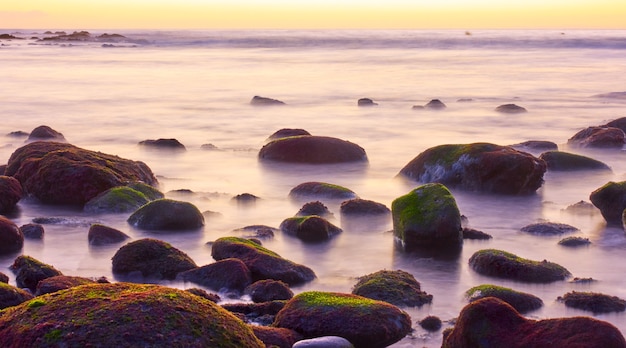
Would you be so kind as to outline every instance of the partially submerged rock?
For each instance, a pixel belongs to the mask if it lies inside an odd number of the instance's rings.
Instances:
[[[254,96],[251,100],[250,103],[251,105],[260,106],[280,105],[284,105],[286,104],[282,101],[276,99],[265,97],[258,96]]]
[[[337,336],[323,336],[321,337],[312,338],[308,339],[304,339],[297,342],[290,348],[355,348],[347,339]]]
[[[356,198],[356,193],[345,187],[339,185],[323,182],[306,182],[298,185],[291,189],[289,193],[289,197],[299,199],[303,198],[348,199]]]
[[[367,156],[363,148],[351,142],[332,137],[303,135],[276,139],[266,144],[259,152],[258,156],[260,160],[294,163],[319,164],[344,163],[353,162],[367,162]]]
[[[412,274],[401,270],[391,271],[384,270],[363,276],[358,278],[358,282],[353,287],[352,294],[390,303],[397,306],[421,307],[423,305],[432,302],[433,296],[421,290],[421,285]]]
[[[29,239],[43,239],[44,235],[44,229],[43,225],[35,223],[28,223],[30,224],[26,224],[19,227],[23,234],[24,234],[24,238]]]
[[[526,313],[530,311],[535,310],[543,306],[543,301],[537,296],[527,293],[521,292],[508,288],[490,284],[483,284],[467,290],[465,294],[469,301],[471,302],[488,297],[495,297],[507,303],[520,313]]]
[[[567,237],[562,239],[557,243],[562,246],[571,247],[586,246],[592,243],[591,242],[588,238],[586,238],[574,236],[572,237]]]
[[[306,338],[311,338],[323,336],[339,336],[348,340],[357,348],[371,348],[386,347],[402,339],[411,331],[411,320],[409,315],[389,303],[378,301],[355,295],[329,292],[310,291],[301,293],[290,300],[287,304],[276,316],[273,326],[288,328],[300,333]]]
[[[150,201],[143,193],[127,186],[119,186],[117,187],[111,188],[101,193],[97,196],[86,202],[83,208],[85,212],[94,213],[126,213],[133,212]]]
[[[97,282],[89,278],[73,276],[58,275],[56,276],[50,277],[42,280],[38,282],[35,293],[35,296],[38,296],[46,294],[51,293],[70,288],[87,284],[93,284]]]
[[[24,244],[24,236],[22,232],[18,226],[13,222],[0,214],[0,255],[5,254],[12,253],[21,250]]]
[[[266,279],[268,280],[260,280],[253,283],[246,287],[244,291],[245,294],[250,296],[251,300],[256,303],[280,300],[290,300],[294,295],[287,283],[277,280]]]
[[[589,292],[579,292],[573,291],[557,298],[557,300],[564,303],[568,307],[575,308],[592,312],[595,314],[601,313],[618,312],[622,312],[626,310],[626,301],[618,297],[599,293]]]
[[[185,151],[186,147],[176,139],[172,138],[160,138],[158,139],[150,139],[141,141],[138,143],[140,146],[144,146],[152,148],[161,149],[172,150]]]
[[[294,236],[304,241],[314,242],[327,240],[337,234],[343,231],[338,227],[329,222],[325,219],[316,215],[309,216],[301,216],[284,219],[279,228],[286,234]]]
[[[522,232],[525,232],[538,235],[560,235],[566,233],[571,233],[579,231],[579,229],[573,226],[567,224],[550,222],[541,222],[524,226],[521,229]]]
[[[0,175],[0,215],[14,210],[17,204],[21,199],[23,195],[23,191],[22,187],[20,183],[17,179],[8,176]]]
[[[111,227],[100,224],[92,224],[89,229],[87,238],[89,245],[93,245],[95,246],[111,244],[118,243],[122,242],[130,238],[127,234],[121,231]]]
[[[620,149],[624,146],[626,137],[624,131],[618,128],[608,127],[589,127],[582,130],[577,133],[568,140],[568,145],[577,147],[588,148],[611,148]]]
[[[201,267],[191,269],[180,273],[178,277],[184,281],[191,282],[216,291],[235,291],[241,293],[248,286],[252,283],[252,279],[251,272],[244,262],[235,258],[226,258]]]
[[[598,208],[608,225],[622,225],[622,217],[623,213],[626,208],[626,181],[616,182],[611,181],[591,193],[589,198],[592,204]]]
[[[32,294],[22,289],[15,287],[4,282],[0,282],[0,310],[6,308],[18,305],[33,298]]]
[[[511,145],[510,146],[516,149],[521,150],[527,152],[540,152],[558,150],[558,145],[552,141],[536,140],[530,140],[524,142]]]
[[[318,201],[314,201],[312,202],[308,202],[304,204],[301,208],[296,214],[296,216],[304,216],[317,215],[321,217],[329,217],[333,215],[326,206],[322,202]]]
[[[157,199],[142,206],[129,217],[127,221],[132,225],[138,228],[150,230],[167,230],[171,231],[182,230],[190,230],[197,229],[204,226],[204,217],[197,207],[191,203],[167,199]]]
[[[547,166],[547,170],[554,171],[566,171],[589,170],[597,170],[612,171],[609,166],[602,162],[586,156],[560,151],[548,151],[541,154],[539,158],[545,161]]]
[[[418,322],[419,325],[424,329],[428,331],[433,332],[438,331],[442,326],[442,322],[440,318],[436,316],[429,315]]]
[[[479,274],[496,277],[536,283],[547,283],[566,279],[572,274],[566,269],[558,264],[546,261],[532,261],[504,251],[493,249],[484,249],[476,252],[470,257],[469,262],[470,267]]]
[[[433,99],[427,103],[424,107],[427,109],[436,110],[442,110],[446,108],[447,107],[441,100],[437,99]]]
[[[486,240],[494,238],[491,235],[479,230],[474,229],[465,227],[462,230],[463,239],[476,240]]]
[[[28,137],[27,142],[41,141],[50,141],[65,142],[66,140],[62,133],[55,130],[48,126],[43,125],[39,126],[32,130]]]
[[[494,110],[501,113],[513,114],[526,113],[527,111],[528,110],[523,107],[519,106],[515,104],[509,103],[511,104],[506,104],[500,105]]]
[[[288,137],[306,135],[311,135],[309,132],[303,129],[295,128],[284,128],[275,132],[271,135],[269,136],[267,140],[269,141]]]
[[[360,98],[359,100],[358,98],[357,105],[360,107],[364,107],[375,106],[379,104],[375,102],[370,98]]]
[[[341,203],[340,208],[340,212],[342,216],[360,216],[365,215],[369,216],[376,215],[387,215],[391,213],[391,211],[388,207],[383,204],[374,201],[357,198],[353,198],[345,201]]]
[[[28,288],[33,293],[35,293],[37,285],[40,281],[50,277],[62,275],[62,273],[53,267],[29,256],[21,255],[16,258],[10,268],[16,276],[16,283],[19,288]]]
[[[145,238],[128,243],[123,246],[116,252],[112,258],[112,269],[113,273],[124,276],[131,276],[136,274],[146,278],[165,279],[175,279],[178,273],[193,269],[197,267],[195,263],[188,255],[166,242],[149,238]]]

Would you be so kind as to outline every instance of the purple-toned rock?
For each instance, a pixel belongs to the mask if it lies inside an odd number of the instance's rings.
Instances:
[[[9,159],[5,174],[13,177],[20,181],[25,194],[38,199],[44,203],[57,204],[75,204],[82,205],[102,192],[113,187],[124,185],[129,182],[141,181],[153,186],[157,185],[157,181],[149,167],[142,162],[128,160],[115,156],[83,149],[69,144],[54,142],[43,142],[39,141],[28,144],[16,150]]]
[[[55,276],[63,275],[62,273],[53,267],[31,257],[25,255],[21,255],[16,258],[10,268],[16,276],[16,283],[19,288],[28,288],[33,293],[35,293],[37,285],[40,281]]]
[[[538,283],[548,283],[565,279],[570,277],[571,273],[563,267],[555,263],[546,261],[536,261],[525,259],[511,253],[494,249],[484,249],[476,252],[470,257],[469,262],[470,267],[478,273],[483,275],[520,281]]]
[[[359,146],[351,142],[332,137],[303,135],[277,139],[266,144],[259,152],[258,156],[260,160],[294,163],[317,164],[344,163],[349,162],[367,162],[367,156],[365,150]]]
[[[369,216],[374,215],[387,215],[391,213],[391,210],[386,206],[384,204],[369,200],[355,198],[342,202],[340,206],[340,212],[342,216],[358,216],[365,215]]]
[[[24,302],[32,299],[34,297],[29,292],[19,288],[13,286],[3,282],[0,282],[0,310],[6,308],[18,305]]]
[[[302,340],[302,335],[292,330],[287,329],[283,328],[278,328],[266,326],[253,325],[252,328],[255,335],[258,338],[268,347],[287,348],[292,348],[294,344]]]
[[[312,215],[310,216],[301,216],[284,219],[280,226],[281,231],[289,235],[294,236],[304,241],[313,242],[322,241],[326,240],[343,231],[338,227],[329,222],[325,219],[316,215]]]
[[[568,145],[585,148],[614,148],[621,149],[625,143],[625,132],[618,128],[608,127],[589,127],[583,130],[582,130],[569,139],[568,140]]]
[[[36,223],[31,223],[20,226],[20,230],[21,230],[25,238],[30,239],[43,239],[44,233],[44,229],[43,225]]]
[[[515,104],[505,104],[498,106],[495,110],[496,112],[512,114],[525,113],[528,111],[523,107],[519,106]]]
[[[24,236],[22,232],[16,224],[10,220],[5,217],[0,215],[0,254],[4,254],[16,252],[22,249],[24,242]]]
[[[44,279],[39,282],[36,287],[35,296],[39,296],[44,294],[51,293],[70,288],[87,284],[93,284],[97,282],[89,278],[73,276],[58,275]]]
[[[618,297],[599,293],[589,292],[579,292],[573,291],[557,298],[557,301],[564,303],[568,307],[575,308],[592,312],[595,314],[615,312],[622,312],[626,310],[626,300],[622,299]]]
[[[329,210],[322,202],[318,201],[310,202],[304,204],[301,208],[296,214],[296,216],[304,216],[317,215],[321,217],[328,217],[333,215]]]
[[[433,99],[427,103],[424,107],[427,109],[434,110],[442,110],[446,108],[447,107],[443,102],[438,99]]]
[[[554,171],[565,171],[588,170],[598,170],[611,171],[610,167],[602,162],[586,156],[575,154],[559,151],[548,151],[541,154],[539,158],[545,161],[547,166],[547,170]]]
[[[579,231],[579,229],[573,226],[567,224],[550,222],[541,222],[528,225],[521,228],[521,231],[537,235],[559,235],[567,233],[571,233]]]
[[[423,305],[432,302],[433,296],[421,290],[421,285],[412,274],[401,270],[392,271],[384,270],[363,276],[358,278],[358,282],[353,287],[352,294],[390,303],[397,306],[421,307]]]
[[[622,225],[622,217],[623,213],[626,208],[626,181],[618,182],[613,182],[611,181],[591,193],[589,198],[592,204],[598,208],[608,225]]]
[[[349,199],[356,198],[356,193],[345,187],[338,185],[322,182],[305,182],[296,186],[290,190],[289,195],[292,198],[309,198],[313,197],[331,199]]]
[[[511,145],[510,146],[521,151],[529,152],[534,153],[547,151],[558,150],[558,145],[555,143],[550,141],[536,140],[531,140],[520,143]]]
[[[613,120],[602,126],[600,127],[609,127],[618,128],[625,132],[626,134],[626,117],[623,117]]]
[[[198,229],[204,226],[204,217],[197,207],[191,203],[167,199],[157,199],[144,205],[137,210],[127,219],[128,223],[140,229],[153,230],[164,230],[173,231]]]
[[[23,193],[22,187],[20,183],[17,179],[8,176],[0,175],[0,214],[4,213],[9,212],[14,209],[19,201],[22,197]]]
[[[38,127],[37,127],[31,131],[27,140],[28,142],[41,141],[46,141],[65,142],[66,140],[63,135],[63,134],[55,130],[48,126],[43,125]]]
[[[139,145],[154,148],[172,150],[179,150],[184,151],[186,150],[185,146],[176,139],[172,138],[164,139],[166,138],[160,138],[155,140],[153,139],[144,140],[139,142]]]
[[[124,241],[131,237],[121,231],[114,228],[110,227],[100,224],[92,224],[89,229],[88,234],[88,241],[90,245],[103,245],[119,243]]]
[[[269,280],[260,280],[251,284],[245,288],[244,293],[250,296],[251,300],[256,303],[280,300],[288,300],[292,298],[294,294],[286,283],[280,281],[267,279]]]
[[[361,98],[357,101],[357,105],[360,107],[366,107],[375,106],[379,104],[375,102],[370,98]]]
[[[347,339],[337,336],[323,336],[319,337],[301,340],[295,343],[292,348],[355,348]]]
[[[260,106],[281,105],[285,105],[285,103],[279,100],[265,97],[258,96],[254,96],[251,100],[250,103],[251,105]]]
[[[460,188],[472,191],[514,195],[534,193],[543,183],[543,175],[546,170],[546,162],[527,153],[518,151],[510,147],[484,143],[474,143],[471,144],[442,145],[428,149],[416,157],[403,168],[399,174],[422,183],[441,183],[447,186]]]
[[[9,283],[9,277],[5,274],[1,272],[0,273],[0,283]]]
[[[311,135],[307,130],[301,129],[284,128],[277,131],[268,137],[268,141],[274,140],[282,138],[290,137],[294,136]]]
[[[178,277],[184,281],[191,282],[216,291],[232,291],[243,292],[245,288],[252,283],[252,278],[250,270],[243,261],[235,258],[226,258],[201,267],[196,268],[180,273]]]

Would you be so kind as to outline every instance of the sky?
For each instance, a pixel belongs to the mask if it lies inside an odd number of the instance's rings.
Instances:
[[[421,29],[626,29],[626,0],[385,0],[271,0],[265,1],[243,0],[18,0],[5,2],[0,8],[0,28],[11,29],[225,29]]]

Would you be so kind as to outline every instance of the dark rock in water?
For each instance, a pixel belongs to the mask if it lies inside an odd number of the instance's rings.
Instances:
[[[263,239],[270,239],[274,237],[275,233],[281,230],[268,226],[262,225],[251,225],[245,227],[234,230],[235,231],[250,232],[254,233],[248,237]]]
[[[48,141],[65,142],[66,140],[63,135],[63,134],[55,130],[48,126],[42,125],[32,130],[28,137],[27,141],[31,142],[38,141]]]
[[[614,312],[622,312],[626,310],[626,301],[618,297],[599,293],[587,292],[579,292],[573,291],[557,298],[557,301],[563,302],[568,307],[575,308],[592,312],[595,314]]]
[[[33,293],[35,293],[37,285],[40,281],[50,277],[62,275],[62,273],[53,267],[31,257],[25,255],[21,255],[16,258],[10,268],[16,276],[16,283],[19,288],[28,288]]]
[[[367,156],[364,149],[357,145],[351,142],[331,137],[317,136],[309,136],[303,135],[276,139],[263,146],[258,155],[259,159],[273,161],[295,163],[322,164],[354,162],[367,162]]]
[[[585,214],[592,215],[598,213],[599,211],[593,204],[582,200],[578,202],[568,206],[565,210],[566,212],[576,214]]]
[[[484,249],[476,252],[470,257],[469,262],[470,267],[479,274],[496,277],[536,283],[547,283],[566,279],[572,274],[566,269],[558,264],[546,261],[535,261],[524,259],[518,256],[504,251],[492,249]]]
[[[7,167],[7,165],[5,164],[1,165],[0,166],[0,175],[4,175],[5,171]]]
[[[553,171],[564,171],[587,170],[599,170],[612,171],[609,166],[602,162],[586,156],[559,151],[549,151],[541,154],[539,158],[545,161],[547,165],[547,169]]]
[[[458,102],[465,103],[469,102],[473,102],[475,100],[472,98],[461,98],[456,101]]]
[[[255,96],[251,99],[250,104],[253,105],[258,106],[258,105],[262,106],[273,105],[285,105],[285,103],[279,100],[265,97],[257,96]]]
[[[151,185],[147,184],[143,182],[129,182],[126,186],[134,190],[141,192],[150,201],[162,198],[164,198],[164,194],[158,190],[158,189]]]
[[[304,339],[297,342],[291,348],[355,348],[347,339],[337,336],[323,336],[321,337],[312,338],[308,339]]]
[[[22,249],[24,242],[24,236],[22,232],[16,224],[0,214],[0,255],[5,254],[16,252]]]
[[[112,258],[112,269],[113,273],[121,275],[130,275],[137,273],[146,278],[167,279],[175,279],[178,273],[193,269],[197,267],[194,261],[186,254],[168,243],[158,240],[149,238],[143,238],[129,243],[123,246],[116,252]]]
[[[484,232],[475,229],[469,228],[462,228],[462,231],[463,239],[476,240],[486,240],[494,238],[490,235]]]
[[[296,214],[296,216],[305,216],[316,215],[322,217],[328,217],[333,215],[323,203],[319,201],[315,201],[313,202],[309,202],[304,204],[301,208]]]
[[[252,328],[256,337],[260,339],[267,347],[288,348],[292,348],[296,344],[302,340],[302,335],[292,330],[287,329],[283,328],[278,328],[267,326],[251,325]]]
[[[279,300],[288,300],[292,298],[294,294],[286,283],[276,280],[259,280],[249,285],[244,291],[245,294],[249,295],[253,302],[258,303]]]
[[[618,99],[626,99],[626,91],[624,92],[612,92],[594,95],[593,97],[599,98]]]
[[[119,186],[107,190],[101,193],[97,196],[86,202],[83,208],[85,212],[94,213],[124,213],[133,212],[150,201],[144,194],[127,186]]]
[[[433,296],[421,290],[421,285],[412,274],[401,270],[392,271],[384,270],[363,276],[358,278],[358,282],[353,287],[352,294],[390,303],[397,306],[420,307],[425,304],[432,302]]]
[[[8,132],[7,136],[16,137],[28,137],[30,133],[29,133],[22,131],[13,131],[9,133]]]
[[[296,285],[311,281],[317,277],[311,268],[297,264],[282,257],[276,253],[265,248],[251,241],[242,238],[232,237],[224,237],[213,242],[211,254],[215,260],[220,260],[233,257],[242,260],[248,267],[252,273],[253,281],[267,279],[281,280],[290,285]]]
[[[427,149],[402,168],[399,174],[408,178],[424,183],[436,182],[453,187],[459,187],[467,190],[512,195],[533,193],[543,184],[543,175],[546,170],[546,162],[527,153],[518,151],[510,147],[502,146],[486,143],[476,143],[472,144],[443,145]]]
[[[23,191],[22,187],[20,183],[17,179],[8,176],[0,175],[0,214],[6,213],[11,211],[15,209],[16,205],[21,199],[23,195]]]
[[[250,327],[213,302],[179,289],[149,284],[115,283],[85,285],[61,292],[44,295],[12,309],[12,315],[0,317],[0,347],[51,347],[56,346],[79,347],[208,347],[224,348],[231,347],[264,348],[264,344],[255,337]]]
[[[607,127],[618,128],[625,132],[626,134],[626,117],[623,117],[613,120],[602,126],[600,127]],[[625,98],[626,100],[626,92],[624,92]]]
[[[97,283],[95,281],[88,278],[72,276],[58,275],[41,280],[37,285],[35,293],[35,296],[38,296],[63,290],[78,286]]]
[[[219,302],[221,299],[219,295],[213,293],[209,293],[206,291],[202,289],[198,288],[189,288],[184,290],[186,291],[197,296],[199,296],[208,300],[215,303]]]
[[[118,243],[122,242],[130,238],[127,234],[114,228],[110,227],[100,224],[92,224],[89,229],[88,234],[88,243],[95,246],[100,245],[104,245]]]
[[[438,331],[442,326],[442,322],[440,318],[436,316],[431,315],[424,318],[417,323],[424,329],[428,331],[433,332]]]
[[[547,151],[558,150],[558,146],[556,143],[549,141],[534,140],[531,140],[520,143],[511,145],[510,146],[516,149],[531,152],[540,152]]]
[[[422,110],[426,108],[422,105],[413,105],[412,108],[412,110]]]
[[[25,238],[30,239],[43,239],[44,233],[44,227],[40,224],[34,223],[31,223],[20,226],[20,230],[21,230]]]
[[[309,132],[303,129],[299,129],[283,128],[270,135],[267,140],[274,140],[288,137],[297,136],[307,135],[311,135]]]
[[[436,110],[441,110],[446,108],[447,106],[442,102],[438,99],[434,99],[430,101],[425,105],[426,110],[427,109]]]
[[[579,229],[573,226],[567,224],[548,222],[541,222],[528,225],[521,228],[521,231],[533,234],[540,235],[560,235],[566,233],[571,233],[579,231]]]
[[[77,204],[82,205],[102,192],[113,187],[125,185],[129,182],[141,181],[149,185],[157,185],[157,181],[149,167],[142,162],[127,160],[119,157],[82,149],[69,144],[52,142],[33,142],[18,149],[11,155],[5,173],[19,180],[25,193],[38,199],[44,203],[59,204]]]
[[[386,347],[404,338],[411,330],[411,319],[407,313],[388,303],[350,294],[313,291],[301,293],[292,298],[276,316],[273,326],[291,329],[300,333],[306,338],[311,338],[323,336],[339,336],[348,340],[357,348],[378,348]]]
[[[575,277],[569,281],[569,283],[578,284],[589,284],[595,282],[596,280],[592,278],[583,278]]]
[[[215,151],[220,150],[216,145],[209,143],[205,144],[203,144],[201,145],[201,149],[206,150]]]
[[[343,215],[383,215],[390,214],[391,210],[386,206],[384,204],[369,200],[355,198],[342,202],[340,206],[340,213]]]
[[[484,284],[479,286],[473,287],[464,293],[470,302],[471,302],[488,297],[495,297],[507,303],[520,313],[526,313],[530,311],[535,310],[543,306],[543,301],[538,297],[531,294],[516,291],[512,289],[490,284]]]
[[[8,283],[9,281],[9,277],[5,274],[1,272],[0,273],[0,283]]]
[[[362,98],[357,101],[357,105],[360,107],[376,106],[379,103],[375,103],[372,99],[368,98]]]
[[[0,34],[0,40],[20,40],[24,38],[17,37],[13,35],[9,34]]]
[[[248,267],[241,260],[234,258],[226,258],[204,266],[188,270],[179,274],[179,279],[206,287],[216,291],[235,291],[241,293],[248,286],[252,283],[251,273]]]
[[[611,181],[591,193],[589,198],[593,205],[599,209],[607,224],[617,226],[622,224],[622,215],[626,207],[626,181],[618,182],[613,182]]]
[[[0,282],[0,310],[10,307],[16,306],[22,303],[33,299],[33,295],[26,291],[13,286],[5,282]]]
[[[450,246],[454,247],[462,244],[461,220],[460,213],[454,198],[448,189],[440,184],[427,184],[418,187],[406,195],[396,198],[392,203],[392,215],[394,235],[401,241],[405,249],[412,249],[416,247],[429,246],[446,247]]]
[[[572,247],[585,246],[591,244],[590,239],[581,237],[577,237],[573,236],[575,237],[567,237],[559,241],[558,244],[564,246],[568,247]]]
[[[608,127],[588,127],[588,128],[581,130],[568,140],[568,145],[585,148],[614,148],[621,149],[625,143],[625,132],[618,128]]]
[[[504,104],[499,106],[494,110],[501,113],[515,114],[528,112],[527,111],[524,107],[519,106],[515,104]]]
[[[237,195],[232,198],[232,200],[239,204],[250,204],[257,203],[255,202],[261,198],[249,193],[243,193]]]
[[[150,139],[139,142],[139,145],[144,146],[155,148],[167,149],[172,150],[186,150],[185,146],[176,139],[171,138],[169,139],[160,138],[155,140]]]
[[[342,186],[323,182],[306,182],[298,185],[290,190],[289,195],[292,198],[307,198],[314,197],[330,199],[349,199],[356,198],[356,193],[349,189]]]
[[[616,347],[626,347],[626,341],[618,329],[610,323],[587,317],[580,317],[537,320],[529,320],[520,315],[515,309],[505,302],[493,297],[489,297],[472,302],[463,308],[452,331],[444,339],[442,348],[499,347],[584,347],[593,348]]]
[[[157,199],[146,204],[141,207],[130,216],[127,221],[132,225],[138,228],[150,230],[168,230],[168,231],[197,229],[204,226],[204,217],[197,207],[188,202],[177,201],[169,199]]]
[[[335,226],[322,217],[315,215],[307,216],[294,217],[283,220],[280,226],[281,231],[285,233],[296,237],[304,241],[313,242],[328,240],[328,239],[342,231],[339,227]]]

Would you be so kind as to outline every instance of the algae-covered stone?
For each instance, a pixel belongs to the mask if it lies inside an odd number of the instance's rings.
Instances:
[[[295,285],[304,283],[312,280],[316,278],[314,271],[304,265],[300,265],[283,258],[278,254],[252,241],[246,239],[235,237],[222,237],[212,243],[212,248],[211,255],[216,260],[220,260],[228,258],[236,258],[242,260],[248,267],[252,273],[253,281],[267,279],[281,280],[290,285]]]
[[[547,170],[554,171],[565,171],[588,170],[598,170],[611,171],[609,166],[602,162],[586,156],[560,151],[548,151],[541,154],[539,158],[545,161],[547,166]]]
[[[412,274],[401,270],[392,271],[382,270],[359,278],[352,291],[353,294],[373,299],[387,302],[397,306],[411,306],[409,307],[421,306],[427,303],[431,303],[433,296],[421,290],[421,285]]]
[[[287,283],[277,280],[266,279],[268,280],[259,280],[245,288],[245,294],[249,295],[252,301],[257,303],[278,300],[290,300],[294,295]]]
[[[546,261],[536,261],[525,259],[511,253],[494,249],[486,249],[475,252],[470,258],[469,263],[470,267],[479,274],[522,281],[540,283],[547,283],[565,279],[571,276],[571,273],[566,269],[558,264]]]
[[[397,198],[392,203],[392,214],[394,234],[407,249],[423,246],[457,246],[462,244],[461,216],[454,197],[446,187],[440,184],[425,184],[405,195]]]
[[[606,221],[610,225],[622,225],[622,217],[623,213],[626,208],[626,181],[616,182],[611,181],[591,193],[589,198],[593,205],[597,207]]]
[[[601,313],[618,312],[622,312],[626,310],[626,301],[618,297],[599,293],[589,292],[579,292],[573,291],[557,298],[557,300],[564,303],[568,307],[590,311],[596,314]]]
[[[276,316],[273,326],[292,329],[300,333],[306,338],[311,338],[323,336],[339,336],[345,338],[358,348],[369,348],[386,347],[402,339],[411,331],[411,319],[407,313],[388,303],[350,294],[313,291],[301,293],[292,298]]]
[[[41,296],[15,307],[6,310],[0,318],[0,347],[83,347],[87,346],[102,347],[168,347],[264,348],[264,344],[256,338],[249,326],[211,301],[178,289],[155,285],[122,283],[85,285]]]
[[[145,238],[128,243],[123,246],[116,252],[112,258],[112,269],[114,273],[122,275],[128,275],[134,273],[139,273],[144,277],[162,279],[174,279],[178,273],[186,271],[198,267],[195,263],[188,255],[166,242],[149,238]]]
[[[128,222],[132,225],[138,228],[150,230],[186,230],[197,229],[204,226],[204,217],[198,208],[191,203],[166,199],[157,199],[144,205],[137,210],[128,218]]]
[[[530,154],[516,150],[512,147],[495,145],[488,143],[475,143],[471,144],[463,144],[441,145],[426,150],[413,159],[398,174],[423,183],[437,182],[452,187],[457,187],[472,191],[514,195],[534,193],[543,183],[543,175],[546,170],[546,163]]]
[[[521,292],[508,288],[490,284],[483,284],[467,290],[465,294],[469,301],[472,302],[487,297],[495,297],[507,303],[521,313],[525,313],[539,308],[543,305],[543,301],[538,297],[531,294]]]
[[[304,241],[309,241],[313,242],[326,240],[343,231],[338,227],[329,222],[325,219],[316,215],[311,216],[303,216],[288,218],[281,223],[280,228],[284,233],[294,236]]]
[[[331,199],[350,199],[356,197],[356,193],[349,189],[340,185],[323,182],[305,182],[296,186],[290,190],[289,195],[292,198],[309,198],[313,197]]]
[[[24,255],[19,255],[14,261],[10,268],[16,276],[16,283],[19,288],[28,288],[33,293],[35,293],[37,285],[41,280],[55,276],[62,275],[62,273],[50,265],[48,265],[32,257]]]
[[[84,207],[84,211],[91,213],[122,213],[133,212],[150,201],[163,198],[163,194],[156,189],[146,184],[137,182],[124,186],[113,187],[101,193],[87,202]]]

